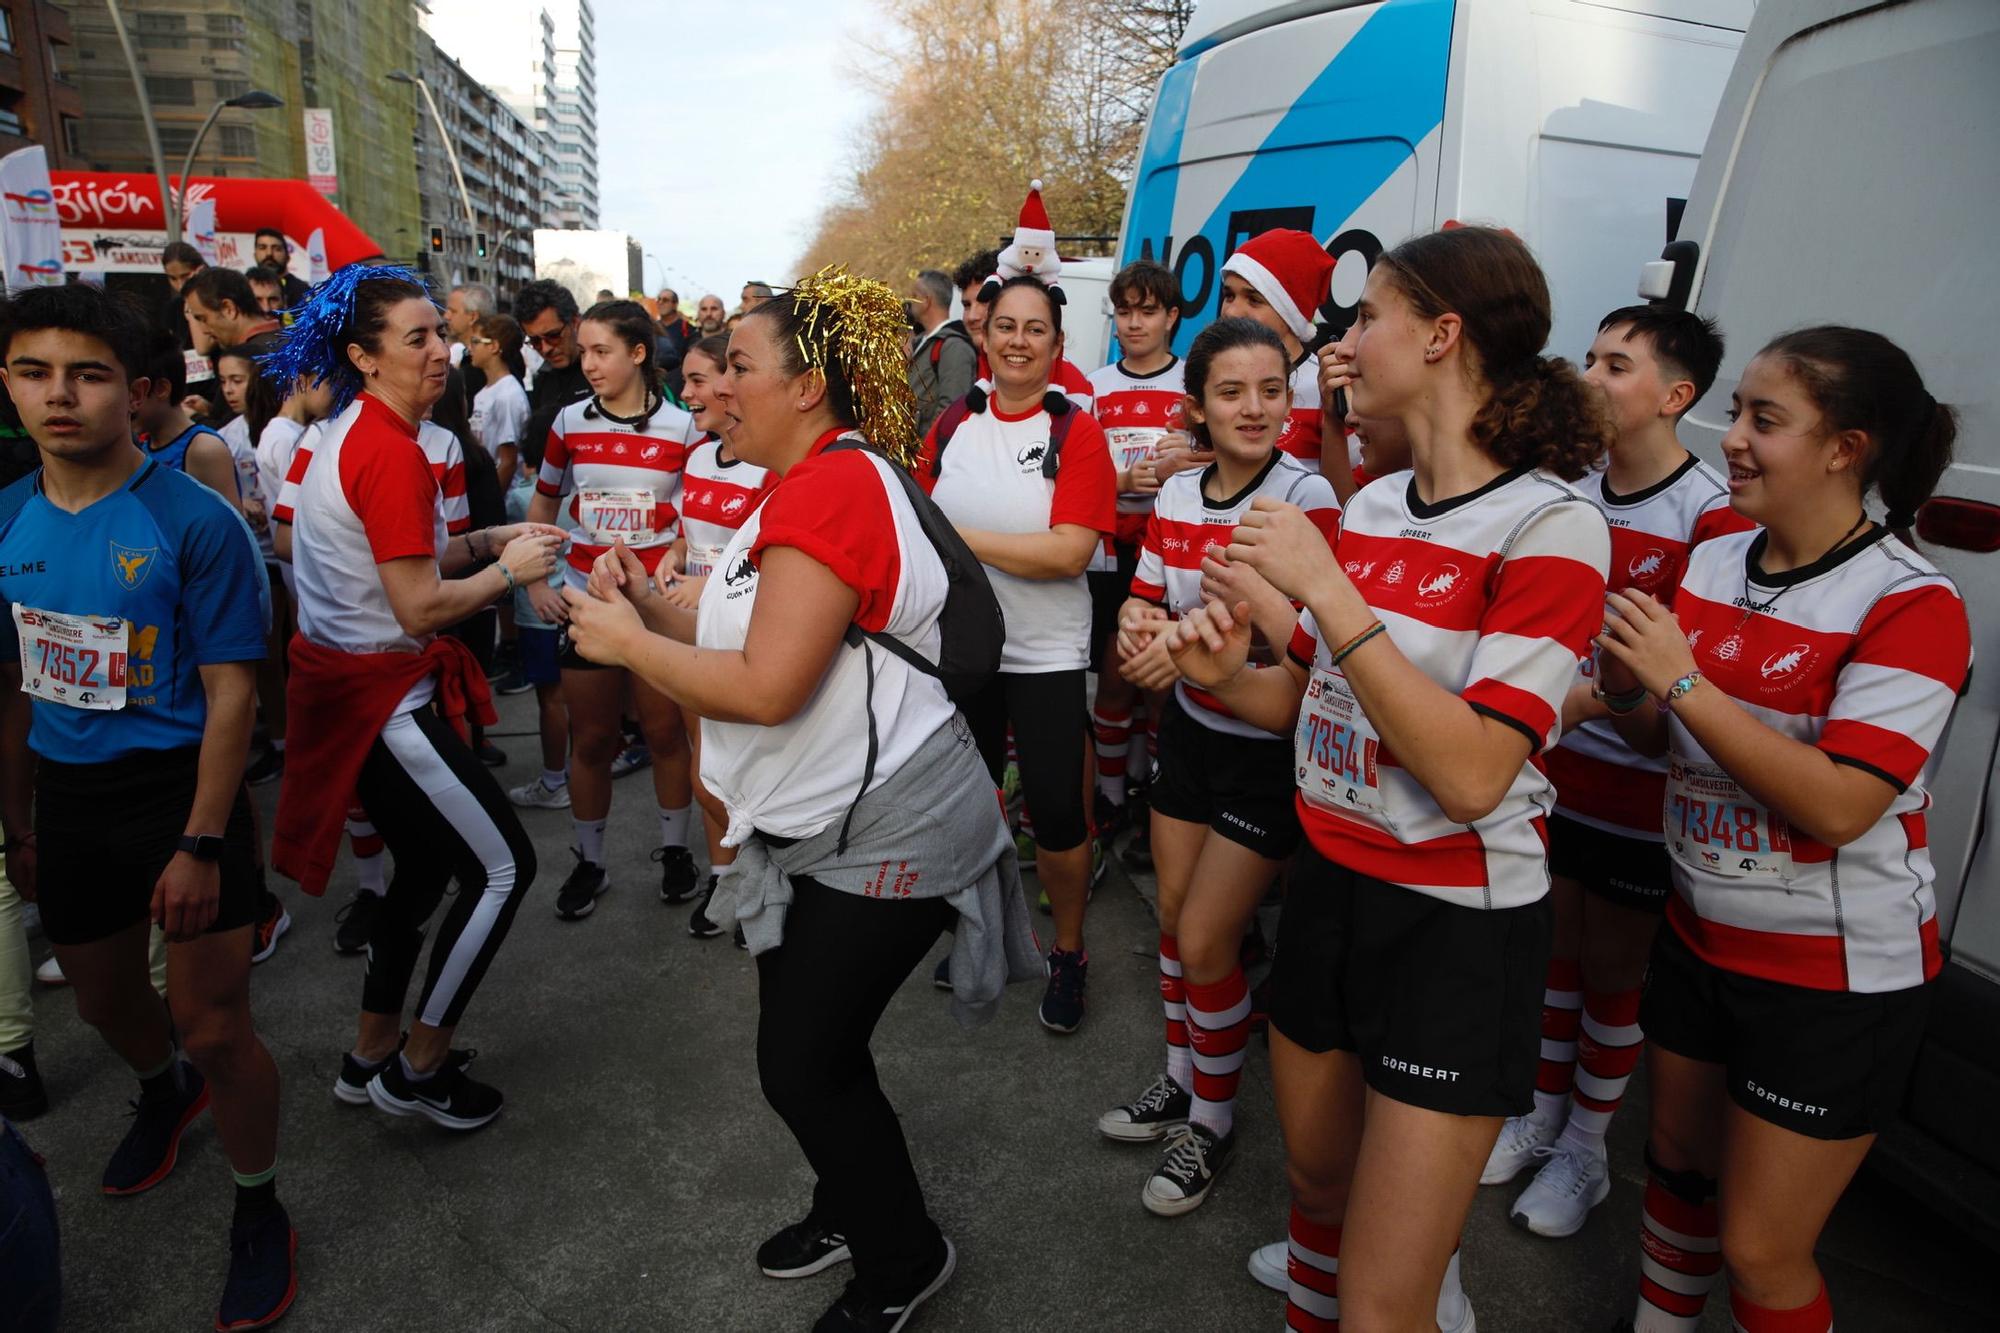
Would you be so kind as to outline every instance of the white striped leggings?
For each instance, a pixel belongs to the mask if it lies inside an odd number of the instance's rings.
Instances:
[[[371,937],[363,993],[363,1012],[401,1015],[428,921],[455,877],[459,888],[438,929],[416,1015],[424,1024],[446,1028],[456,1025],[505,936],[537,866],[532,845],[496,780],[449,724],[427,706],[394,716],[371,748],[356,786],[356,794],[393,856],[393,873]]]

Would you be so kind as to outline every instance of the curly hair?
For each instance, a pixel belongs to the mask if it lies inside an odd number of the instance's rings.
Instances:
[[[1473,354],[1487,393],[1470,426],[1474,443],[1503,466],[1540,468],[1571,482],[1596,466],[1614,437],[1614,429],[1605,396],[1586,384],[1569,361],[1541,356],[1551,329],[1551,301],[1545,276],[1525,244],[1508,232],[1487,227],[1459,226],[1412,238],[1381,256],[1376,266],[1425,320],[1456,312],[1462,321],[1462,337]]]

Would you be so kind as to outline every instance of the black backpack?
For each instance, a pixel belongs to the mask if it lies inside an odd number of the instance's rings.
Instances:
[[[871,639],[915,669],[941,680],[951,701],[961,705],[984,689],[998,671],[1005,634],[1004,618],[984,568],[951,522],[909,474],[884,457],[903,488],[924,533],[944,567],[948,587],[940,618],[940,657],[935,663],[890,633],[864,631],[850,623],[845,638],[850,647]],[[827,450],[864,449],[880,453],[858,436],[847,436],[829,445]]]

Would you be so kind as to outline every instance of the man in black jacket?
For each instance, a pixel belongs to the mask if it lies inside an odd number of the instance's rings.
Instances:
[[[531,412],[523,431],[523,441],[534,440],[537,453],[561,408],[589,394],[590,387],[583,373],[576,339],[581,316],[574,295],[553,280],[539,280],[523,286],[514,298],[513,310],[527,341],[544,360],[535,373],[530,396]]]

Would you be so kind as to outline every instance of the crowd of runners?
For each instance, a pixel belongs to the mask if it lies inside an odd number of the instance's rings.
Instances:
[[[290,925],[276,882],[317,895],[352,873],[334,945],[367,958],[336,1097],[470,1132],[504,1107],[453,1036],[523,905],[581,924],[615,880],[645,869],[697,939],[733,935],[758,969],[757,1076],[817,1177],[811,1202],[754,1256],[773,1279],[854,1266],[816,1330],[900,1330],[955,1268],[896,1115],[876,1078],[868,1044],[888,1001],[947,931],[952,949],[932,977],[968,1024],[990,1016],[1009,982],[1038,981],[1040,1025],[1073,1034],[1087,1016],[1089,903],[1113,854],[1157,876],[1164,1043],[1157,1077],[1095,1127],[1156,1154],[1133,1168],[1139,1204],[1164,1218],[1198,1209],[1239,1145],[1235,1102],[1254,1021],[1264,1022],[1291,1197],[1285,1235],[1247,1257],[1296,1331],[1475,1328],[1456,1248],[1477,1189],[1524,1180],[1510,1214],[1538,1235],[1571,1236],[1609,1192],[1604,1136],[1643,1051],[1652,1101],[1635,1329],[1693,1330],[1718,1279],[1744,1333],[1831,1329],[1813,1244],[1906,1083],[1939,959],[1925,826],[1927,765],[1970,667],[1964,602],[1908,534],[1950,456],[1956,419],[1892,342],[1851,327],[1788,332],[1746,360],[1718,472],[1683,448],[1676,425],[1717,379],[1724,331],[1665,305],[1611,309],[1589,348],[1549,349],[1549,290],[1530,250],[1506,231],[1455,225],[1382,254],[1343,333],[1321,327],[1335,261],[1305,232],[1254,235],[1223,263],[1221,315],[1184,344],[1175,276],[1142,259],[1112,281],[1119,360],[1086,376],[1064,358],[1064,300],[1026,214],[1015,246],[896,292],[834,268],[689,327],[667,376],[655,310],[532,283],[500,314],[484,288],[438,294],[410,270],[351,265],[270,317],[234,273],[196,273],[180,296],[229,406],[219,430],[190,419],[181,346],[126,302],[84,285],[18,292],[0,312],[0,360],[13,410],[38,453],[0,496],[5,653],[0,714],[0,995],[26,994],[21,900],[34,905],[59,978],[141,1087],[102,1189],[134,1195],[167,1177],[188,1124],[211,1109],[237,1186],[218,1329],[270,1324],[298,1295],[298,1234],[278,1196],[278,1073],[253,1025],[248,976]],[[541,774],[509,792],[492,775],[493,692],[536,694]],[[649,763],[658,833],[651,868],[610,863],[613,776]],[[28,1016],[0,1006],[0,1108],[19,1119],[45,1109]],[[516,807],[569,810],[575,858],[549,893]],[[1243,962],[1259,904],[1282,895],[1268,982],[1253,995]],[[245,773],[282,780],[274,828],[260,831]],[[1030,868],[1052,928],[1038,940],[1021,872]]]

